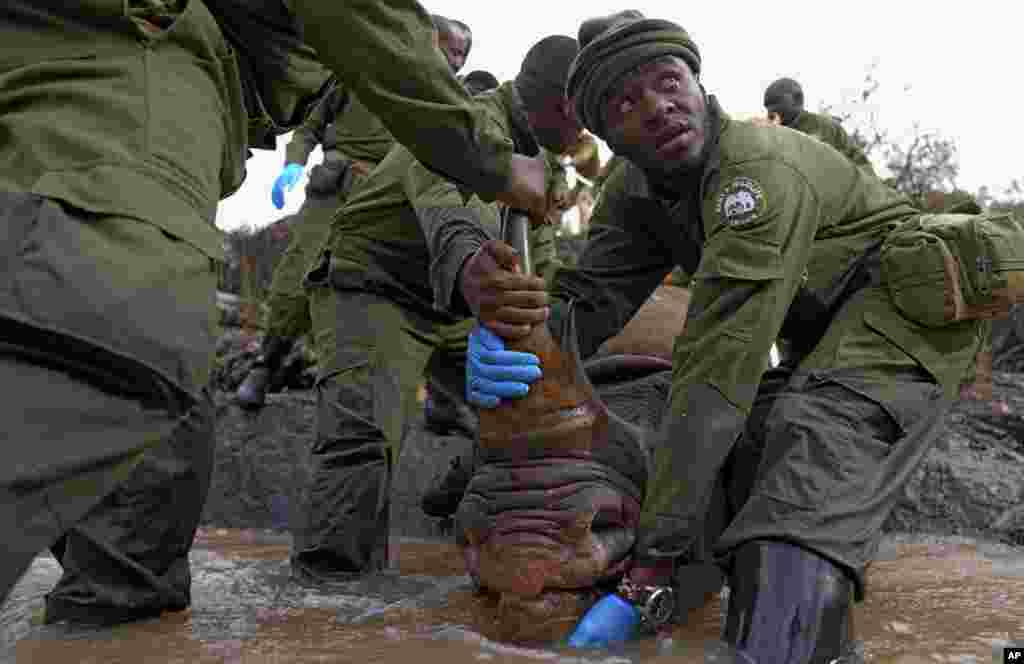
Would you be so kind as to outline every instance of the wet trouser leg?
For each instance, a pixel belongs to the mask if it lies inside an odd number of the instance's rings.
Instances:
[[[907,367],[905,371],[891,371],[886,389],[897,388],[896,392],[882,395],[861,372],[842,371],[816,377],[797,371],[780,392],[766,396],[746,430],[756,446],[763,445],[758,469],[741,509],[717,542],[716,549],[727,562],[731,590],[725,640],[753,657],[758,664],[780,662],[823,664],[848,653],[852,644],[848,621],[851,602],[864,596],[865,569],[876,551],[884,522],[908,478],[931,446],[940,422],[940,389],[921,368]]]
[[[764,418],[771,408],[775,396],[785,385],[792,373],[792,367],[780,366],[769,370],[763,378],[744,431],[733,447],[716,479],[708,500],[707,509],[700,528],[695,531],[689,548],[676,561],[674,580],[681,611],[696,608],[705,604],[709,596],[719,592],[725,579],[716,561],[714,550],[719,538],[746,502],[752,487],[763,449],[763,437],[760,431]]]
[[[858,600],[864,594],[864,570],[878,549],[882,526],[910,478],[936,440],[950,402],[934,379],[907,354],[902,366],[890,365],[882,372],[866,369],[813,367],[813,356],[802,362],[783,389],[770,399],[770,407],[759,412],[765,419],[751,422],[747,429],[760,448],[760,461],[746,500],[717,543],[716,550],[722,556],[746,541],[763,538],[789,540],[836,563],[854,577]]]
[[[311,321],[308,298],[304,284],[305,275],[317,258],[329,231],[334,212],[344,203],[345,195],[341,192],[331,195],[311,194],[307,186],[307,196],[300,210],[288,221],[289,243],[274,271],[267,297],[266,333],[263,340],[261,354],[236,392],[239,405],[252,409],[259,409],[265,404],[266,394],[271,389],[274,378],[297,338],[311,331]]]
[[[34,195],[0,195],[0,228],[4,239],[0,267],[0,383],[7,386],[0,407],[5,424],[0,439],[6,462],[0,469],[0,530],[6,539],[0,550],[0,598],[5,596],[36,554],[54,544],[66,573],[51,596],[96,608],[95,613],[131,617],[137,608],[179,608],[188,601],[187,576],[180,573],[209,479],[213,439],[209,399],[201,387],[208,382],[214,343],[216,263],[193,245],[141,220],[91,214]],[[196,215],[196,225],[208,223]]]
[[[377,571],[387,565],[391,474],[417,404],[416,393],[431,355],[440,344],[435,324],[379,295],[321,287],[311,289],[316,342],[321,361],[317,390],[318,405],[316,438],[312,450],[313,476],[304,499],[304,518],[296,532],[293,564],[298,572],[321,580]]]
[[[744,434],[761,458],[740,509],[718,541],[715,549],[729,569],[731,591],[726,639],[761,662],[828,662],[851,651],[851,638],[848,620],[850,604],[865,594],[865,570],[877,551],[884,521],[939,434],[950,396],[924,367],[885,336],[863,325],[862,308],[870,305],[870,294],[849,304],[852,314],[839,320],[778,390],[762,390]]]
[[[213,403],[207,390],[199,401],[178,422],[168,437],[144,453],[125,481],[63,535],[52,550],[65,571],[47,599],[47,621],[70,619],[114,621],[185,608],[190,604],[191,577],[188,556],[208,492],[212,470],[214,424]]]
[[[6,460],[0,475],[0,532],[4,532],[4,546],[0,548],[0,600],[4,599],[36,554],[57,542],[60,537],[85,518],[102,512],[98,505],[141,466],[148,448],[155,448],[171,438],[185,409],[173,403],[171,409],[151,408],[132,397],[121,396],[84,382],[60,369],[47,367],[5,354],[0,356],[0,382],[18,389],[8,389],[0,407],[6,425],[0,437]],[[100,560],[78,571],[82,579],[94,570],[105,577]],[[82,599],[88,600],[92,593],[84,593]]]
[[[729,498],[740,507],[714,545],[715,557],[729,568],[730,557],[746,542],[765,540],[789,542],[830,562],[850,577],[857,601],[864,596],[864,571],[877,550],[883,525],[905,486],[936,439],[959,378],[965,374],[980,342],[978,325],[967,323],[929,331],[902,320],[881,288],[866,288],[850,297],[811,350],[796,358],[795,370],[777,392],[763,392],[746,422],[746,435],[710,444],[679,436],[666,440],[667,449],[658,456],[660,487],[648,487],[648,495],[660,494],[658,521],[645,537],[645,551],[665,557],[687,551],[707,521],[714,488],[740,449],[759,458],[753,478],[738,481],[742,493]],[[709,418],[672,415],[674,422],[693,420],[698,428]]]
[[[476,411],[466,402],[465,379],[465,360],[469,332],[476,323],[474,319],[467,319],[458,323],[438,329],[444,346],[432,356],[426,372],[432,387],[431,399],[442,393],[449,399],[450,408],[459,422],[458,428],[465,445],[457,451],[450,469],[441,479],[438,485],[428,490],[421,499],[421,508],[428,515],[441,518],[450,517],[455,513],[472,476],[476,452],[475,438],[479,423]],[[428,414],[427,425],[429,430],[430,423]]]

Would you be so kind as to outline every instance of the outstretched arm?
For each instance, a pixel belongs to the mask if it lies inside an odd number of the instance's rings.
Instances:
[[[447,62],[434,42],[432,21],[423,6],[414,0],[290,0],[294,10],[305,26],[304,38],[328,67],[376,114],[396,138],[430,168],[468,187],[487,201],[498,199],[542,215],[546,204],[543,162],[514,153],[513,143],[506,137],[489,129],[485,108],[474,102],[451,72]]]

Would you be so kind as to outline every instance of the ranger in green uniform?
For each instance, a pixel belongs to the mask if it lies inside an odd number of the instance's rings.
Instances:
[[[450,308],[459,269],[476,248],[499,233],[499,209],[422,166],[404,146],[396,146],[335,217],[320,265],[308,274],[315,341],[319,355],[317,438],[312,450],[314,474],[306,495],[305,519],[296,533],[292,564],[297,576],[316,583],[380,570],[386,564],[391,471],[397,460],[424,372],[448,386],[451,393],[463,395],[465,340],[472,322],[469,311]],[[492,122],[522,154],[537,154],[542,146],[559,153],[577,142],[582,130],[563,92],[567,71],[577,50],[574,38],[557,36],[542,40],[529,51],[517,79],[477,98]],[[553,243],[541,248],[535,241],[533,250],[542,264],[553,256]],[[471,238],[456,247],[451,239],[461,234]]]
[[[278,209],[283,208],[285,191],[290,190],[300,180],[311,153],[320,144],[323,150],[323,161],[312,170],[306,189],[306,197],[301,208],[287,223],[291,238],[283,256],[275,269],[269,290],[267,319],[261,351],[247,377],[238,388],[237,401],[243,407],[257,409],[262,407],[272,378],[298,338],[310,331],[311,325],[303,279],[326,238],[333,213],[343,205],[349,193],[364,180],[394,145],[394,140],[381,121],[366,108],[354,94],[335,82],[328,93],[293,135],[287,147],[285,164],[272,189],[272,201]],[[454,74],[458,72],[469,53],[468,28],[461,28],[445,17],[433,15],[432,20],[437,32],[439,45]]]
[[[757,663],[853,661],[849,606],[864,595],[864,571],[876,552],[883,522],[941,429],[942,417],[972,366],[983,328],[976,320],[928,328],[905,317],[890,296],[880,268],[881,244],[894,230],[916,221],[920,213],[904,198],[828,146],[805,135],[731,120],[699,83],[701,61],[697,46],[682,28],[668,21],[647,19],[620,22],[607,17],[605,30],[581,48],[567,87],[584,125],[630,161],[607,181],[593,218],[590,239],[576,269],[559,271],[552,287],[548,325],[557,338],[566,330],[570,301],[584,356],[618,331],[676,264],[694,278],[687,326],[676,342],[671,398],[658,439],[631,569],[618,593],[601,600],[582,622],[571,642],[586,646],[607,639],[609,625],[621,625],[700,553],[701,538],[708,533],[731,589],[723,640]],[[525,278],[495,268],[485,280],[515,294],[531,287]],[[780,337],[792,345],[791,363],[769,371],[769,348]],[[495,242],[496,264],[509,263],[509,246]],[[472,372],[468,379],[477,394],[489,385]]]
[[[265,77],[281,87],[252,86],[216,18],[200,0],[93,0],[82,3],[10,0],[0,10],[0,216],[5,231],[0,366],[5,386],[5,467],[0,484],[0,529],[6,539],[0,559],[3,598],[34,555],[49,545],[65,572],[46,600],[46,619],[113,623],[186,608],[190,601],[189,550],[209,485],[213,448],[213,409],[207,386],[214,346],[216,281],[224,237],[213,225],[218,200],[236,190],[243,181],[247,125],[282,132],[316,100],[329,75],[302,43],[288,13],[259,10],[264,52],[291,59],[288,72],[267,68]],[[247,119],[243,98],[263,102]],[[243,23],[255,19],[241,11],[230,18]]]
[[[764,94],[764,106],[771,119],[781,124],[814,137],[835,148],[868,173],[874,174],[874,170],[862,149],[850,137],[837,120],[829,116],[808,111],[804,107],[804,96],[802,88],[798,82],[790,78],[780,78],[767,87]]]
[[[205,390],[213,349],[216,275],[224,238],[213,224],[217,201],[240,186],[247,144],[273,148],[273,137],[296,126],[322,92],[330,74],[303,43],[290,8],[312,28],[306,35],[323,59],[395,133],[429,163],[489,199],[497,197],[542,216],[546,210],[544,161],[516,154],[511,140],[490,128],[488,112],[469,98],[436,48],[429,16],[416,1],[240,0],[6,0],[0,7],[0,212],[8,236],[0,310],[4,323],[0,368],[10,389],[5,401],[9,462],[0,480],[0,531],[6,535],[0,558],[0,600],[4,599],[36,554],[50,545],[67,571],[47,606],[47,619],[76,618],[116,622],[189,605],[188,547],[205,495],[211,464],[212,406]]]

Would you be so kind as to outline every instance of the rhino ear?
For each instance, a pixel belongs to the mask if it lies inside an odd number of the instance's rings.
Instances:
[[[567,309],[567,321],[566,330],[562,342],[563,350],[573,363],[573,370],[578,383],[585,386],[591,395],[596,399],[596,391],[585,371],[585,366],[580,355],[576,316],[576,300],[570,300]]]
[[[629,422],[611,410],[603,400],[586,373],[585,366],[580,356],[577,332],[575,300],[571,300],[567,308],[567,316],[566,331],[562,340],[562,348],[574,364],[573,368],[578,382],[585,387],[593,400],[606,415],[608,419],[609,434],[617,439],[632,441],[639,453],[647,457],[648,477],[651,473],[650,468],[652,451],[650,441],[656,432]],[[641,486],[642,494],[646,485],[646,479]]]

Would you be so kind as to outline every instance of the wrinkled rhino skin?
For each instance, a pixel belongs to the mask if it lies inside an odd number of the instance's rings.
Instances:
[[[667,400],[671,371],[662,370],[631,382],[628,390],[607,393],[601,385],[597,395],[607,394],[611,426],[607,443],[593,448],[593,455],[585,458],[555,457],[530,459],[518,462],[482,463],[477,469],[456,515],[457,533],[463,548],[467,570],[483,590],[497,594],[495,624],[502,626],[499,638],[511,641],[546,641],[563,639],[594,600],[595,587],[613,585],[629,563],[649,461],[646,439],[614,413],[620,407],[628,420],[632,404],[622,398],[638,391],[661,403]]]
[[[689,289],[666,285],[660,285],[619,334],[603,343],[598,352],[598,356],[607,355],[639,355],[656,357],[671,361],[675,337],[681,332],[685,323],[690,297]]]
[[[669,295],[652,296],[620,337],[609,340],[585,371],[572,340],[563,352],[548,337],[516,348],[539,353],[547,380],[517,406],[481,412],[480,461],[455,518],[468,570],[483,591],[496,594],[497,625],[502,625],[500,638],[515,641],[557,640],[566,636],[597,595],[596,588],[612,584],[628,566],[649,466],[648,438],[658,424],[650,417],[667,400],[672,342],[685,321],[688,292],[663,285]],[[658,384],[651,397],[659,406],[638,417],[628,392],[612,389],[626,380]],[[648,354],[621,354],[634,345]]]

